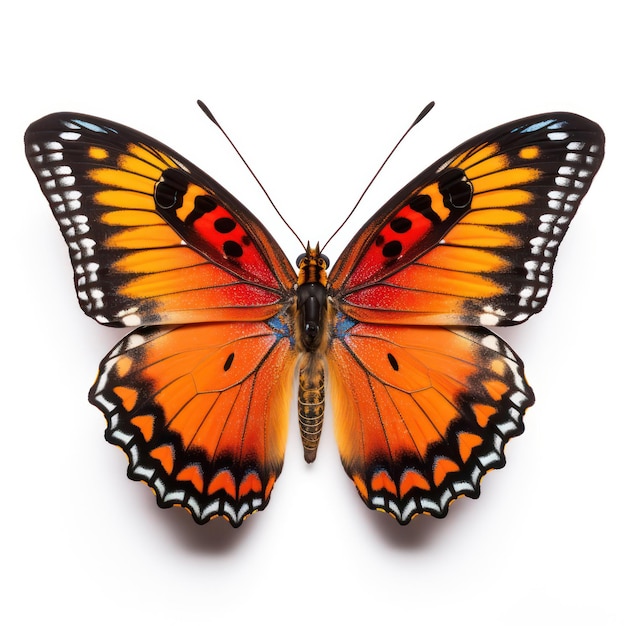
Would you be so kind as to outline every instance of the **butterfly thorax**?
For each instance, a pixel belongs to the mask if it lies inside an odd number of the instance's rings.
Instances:
[[[299,257],[297,261],[299,273],[296,291],[297,296],[296,311],[297,324],[300,332],[298,334],[304,350],[311,352],[319,349],[325,331],[324,326],[327,303],[327,280],[326,269],[328,265],[328,258],[319,253],[319,243],[314,249],[307,245],[307,252]]]
[[[300,363],[298,405],[299,423],[305,459],[309,463],[314,461],[321,434],[325,406],[324,357],[328,342],[327,274],[328,259],[320,253],[319,244],[314,249],[308,244],[306,253],[300,256],[297,261],[299,272],[296,294],[296,303],[295,320],[297,349],[302,353]]]

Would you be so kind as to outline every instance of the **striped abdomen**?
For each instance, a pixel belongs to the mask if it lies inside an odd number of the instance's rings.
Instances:
[[[309,463],[314,462],[320,438],[323,424],[325,400],[324,359],[315,353],[305,353],[302,358],[299,379],[298,404],[298,412],[301,437],[304,449],[305,460]]]

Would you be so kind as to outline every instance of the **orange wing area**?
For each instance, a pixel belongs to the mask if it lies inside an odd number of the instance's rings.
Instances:
[[[602,160],[605,140],[598,124],[570,113],[551,113],[508,123],[464,143],[408,184],[367,223],[341,255],[329,278],[331,292],[343,312],[360,321],[400,324],[473,325],[503,325],[519,323],[543,308],[549,292],[557,249]]]
[[[478,498],[480,480],[488,470],[504,466],[503,446],[510,438],[523,433],[523,413],[534,401],[532,390],[525,381],[522,362],[502,340],[486,329],[453,329],[425,326],[401,327],[351,323],[340,316],[338,335],[331,345],[329,357],[336,436],[344,468],[354,482],[361,497],[370,508],[386,511],[404,525],[421,512],[444,518],[451,501],[462,495]]]
[[[214,180],[161,143],[127,127],[106,120],[73,113],[57,113],[31,124],[25,135],[26,154],[69,247],[79,302],[86,313],[105,325],[123,326],[268,319],[279,311],[297,277],[275,240],[249,211]]]
[[[273,485],[282,468],[286,440],[289,404],[295,359],[288,331],[277,318],[272,326],[262,322],[200,324],[142,328],[123,339],[102,362],[98,377],[90,393],[90,401],[104,412],[108,425],[105,435],[108,441],[123,448],[129,459],[128,477],[147,483],[154,490],[160,507],[181,506],[187,509],[199,524],[218,516],[228,519],[233,526],[239,526],[246,517],[267,505]]]

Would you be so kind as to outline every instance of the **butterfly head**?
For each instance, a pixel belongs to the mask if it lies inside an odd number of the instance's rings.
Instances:
[[[298,282],[298,287],[307,283],[321,283],[325,288],[327,283],[327,276],[326,272],[330,263],[328,257],[320,252],[319,243],[313,248],[308,242],[306,252],[298,256],[296,263],[299,271]]]

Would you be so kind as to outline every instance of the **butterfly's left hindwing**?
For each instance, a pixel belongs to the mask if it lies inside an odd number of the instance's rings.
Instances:
[[[339,258],[329,277],[330,290],[343,312],[360,321],[388,323],[454,325],[505,325],[519,323],[543,308],[550,290],[555,256],[567,229],[603,160],[604,136],[597,123],[570,113],[552,113],[527,118],[492,129],[459,146],[403,188],[363,227]]]
[[[259,221],[223,187],[175,152],[155,140],[123,125],[76,113],[58,113],[43,118],[29,126],[25,138],[27,156],[68,245],[75,274],[75,286],[82,309],[99,322],[116,326],[234,320],[266,320],[282,308],[296,277],[283,252]]]
[[[329,359],[335,411],[335,431],[343,465],[355,483],[359,493],[369,507],[386,511],[404,525],[421,512],[441,518],[446,515],[450,502],[461,495],[478,498],[480,481],[487,471],[504,465],[504,445],[510,438],[523,433],[523,413],[534,401],[533,393],[525,380],[521,361],[504,341],[486,329],[450,328],[422,326],[389,326],[350,322],[340,319],[337,336],[332,343]]]

